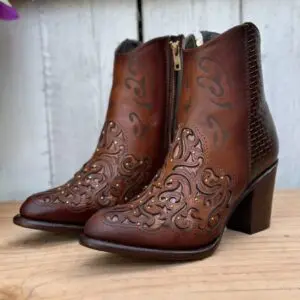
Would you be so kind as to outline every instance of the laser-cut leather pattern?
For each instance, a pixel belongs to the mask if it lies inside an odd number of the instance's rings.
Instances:
[[[71,210],[78,210],[97,209],[115,205],[119,199],[125,202],[138,192],[141,185],[145,184],[150,179],[149,171],[151,167],[151,159],[147,157],[143,159],[139,160],[133,155],[128,154],[127,138],[120,125],[112,121],[107,121],[103,128],[97,149],[92,157],[88,162],[69,182],[53,191],[44,194],[39,194],[36,198],[37,204],[54,205],[60,203],[66,204],[67,208]],[[110,182],[111,178],[114,181]]]
[[[182,127],[177,132],[176,138],[162,172],[155,178],[148,188],[140,195],[138,195],[136,200],[129,205],[112,209],[105,215],[107,222],[114,224],[118,223],[124,226],[138,226],[143,228],[143,230],[157,230],[163,226],[171,228],[174,230],[210,230],[217,225],[224,208],[228,207],[231,197],[230,185],[231,181],[230,176],[222,174],[218,176],[211,168],[206,168],[205,160],[205,154],[200,135],[195,131],[191,129]],[[210,209],[211,213],[207,214]]]

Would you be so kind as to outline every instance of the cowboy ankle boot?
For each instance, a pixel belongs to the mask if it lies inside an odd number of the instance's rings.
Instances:
[[[231,229],[251,234],[265,229],[270,225],[271,207],[277,162],[278,144],[275,127],[264,97],[260,57],[259,33],[254,24],[247,23],[233,28],[198,47],[187,41],[183,54],[183,80],[177,117],[178,129],[163,166],[148,187],[131,202],[96,213],[87,223],[80,241],[82,245],[100,250],[157,259],[176,260],[200,259],[212,254],[219,244],[226,225]]]
[[[52,231],[80,231],[90,216],[100,209],[118,204],[125,203],[142,190],[145,185],[151,180],[162,164],[172,137],[176,92],[176,81],[180,72],[174,71],[173,58],[178,56],[176,47],[182,40],[182,36],[156,38],[142,45],[138,41],[126,40],[116,49],[115,57],[113,81],[108,110],[105,123],[96,149],[90,160],[66,184],[50,190],[30,196],[21,207],[19,215],[15,216],[14,223],[21,226],[36,229]],[[170,43],[175,46],[171,50]]]

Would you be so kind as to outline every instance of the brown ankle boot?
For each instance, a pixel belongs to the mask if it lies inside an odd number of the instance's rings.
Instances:
[[[20,215],[15,216],[14,223],[21,226],[36,229],[56,231],[82,230],[85,223],[96,211],[103,208],[125,203],[142,190],[145,185],[151,180],[157,171],[162,165],[174,130],[173,126],[176,92],[176,83],[180,68],[180,64],[176,67],[179,71],[174,71],[173,56],[178,59],[177,45],[182,43],[182,36],[173,36],[154,39],[144,44],[134,41],[126,40],[116,49],[113,83],[106,120],[98,145],[92,157],[70,181],[59,187],[48,191],[33,195],[27,199],[20,209]],[[171,50],[170,43],[175,46]]]
[[[265,229],[270,225],[271,207],[277,162],[278,146],[276,131],[267,105],[264,98],[260,58],[259,33],[255,25],[247,23],[233,28],[199,47],[195,47],[189,40],[183,52],[183,80],[177,117],[179,126],[161,172],[156,176],[147,189],[137,196],[135,201],[96,213],[87,223],[81,239],[81,244],[95,249],[157,259],[182,260],[203,258],[212,254],[219,244],[226,225],[232,229],[251,234]]]

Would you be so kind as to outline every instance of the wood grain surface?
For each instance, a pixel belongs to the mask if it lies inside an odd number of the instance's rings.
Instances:
[[[245,300],[262,299],[283,300],[300,299],[300,191],[282,191],[276,193],[273,211],[272,227],[268,230],[252,236],[227,230],[219,249],[215,255],[205,260],[185,263],[162,263],[142,261],[91,250],[78,245],[76,236],[65,236],[23,229],[12,224],[12,216],[18,211],[19,203],[13,202],[0,204],[0,300],[51,299],[61,300],[112,299],[196,299],[215,300],[240,299]]]

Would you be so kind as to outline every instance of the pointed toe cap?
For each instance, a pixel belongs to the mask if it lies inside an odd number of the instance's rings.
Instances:
[[[20,215],[25,218],[34,220],[38,221],[42,221],[55,223],[72,224],[84,225],[86,221],[95,211],[89,209],[83,210],[78,210],[70,209],[66,203],[54,203],[51,201],[49,201],[49,196],[47,192],[44,193],[36,194],[29,197],[22,205],[20,209]]]
[[[86,224],[84,228],[84,234],[88,237],[97,240],[109,242],[117,244],[128,245],[136,245],[140,243],[137,240],[137,236],[138,232],[137,232],[135,227],[125,226],[116,221],[115,223],[108,220],[107,214],[111,215],[109,214],[115,209],[108,209],[103,210],[99,211],[90,218]],[[114,216],[117,218],[117,215]]]
[[[20,209],[20,215],[24,217],[29,219],[40,220],[49,221],[57,209],[54,205],[45,205],[45,201],[44,203],[45,197],[42,195],[32,195],[23,203]]]
[[[159,247],[161,240],[159,236],[160,232],[146,232],[136,224],[130,224],[122,222],[122,213],[123,209],[118,207],[110,208],[99,211],[90,218],[87,222],[84,228],[84,234],[86,237],[94,239],[99,241],[108,242],[120,245],[132,246],[139,247]]]
[[[115,237],[117,230],[112,226],[108,224],[106,224],[105,219],[105,213],[104,211],[100,211],[96,213],[86,222],[84,229],[84,234],[89,237],[95,239],[99,240],[112,241],[117,241],[116,237]]]

